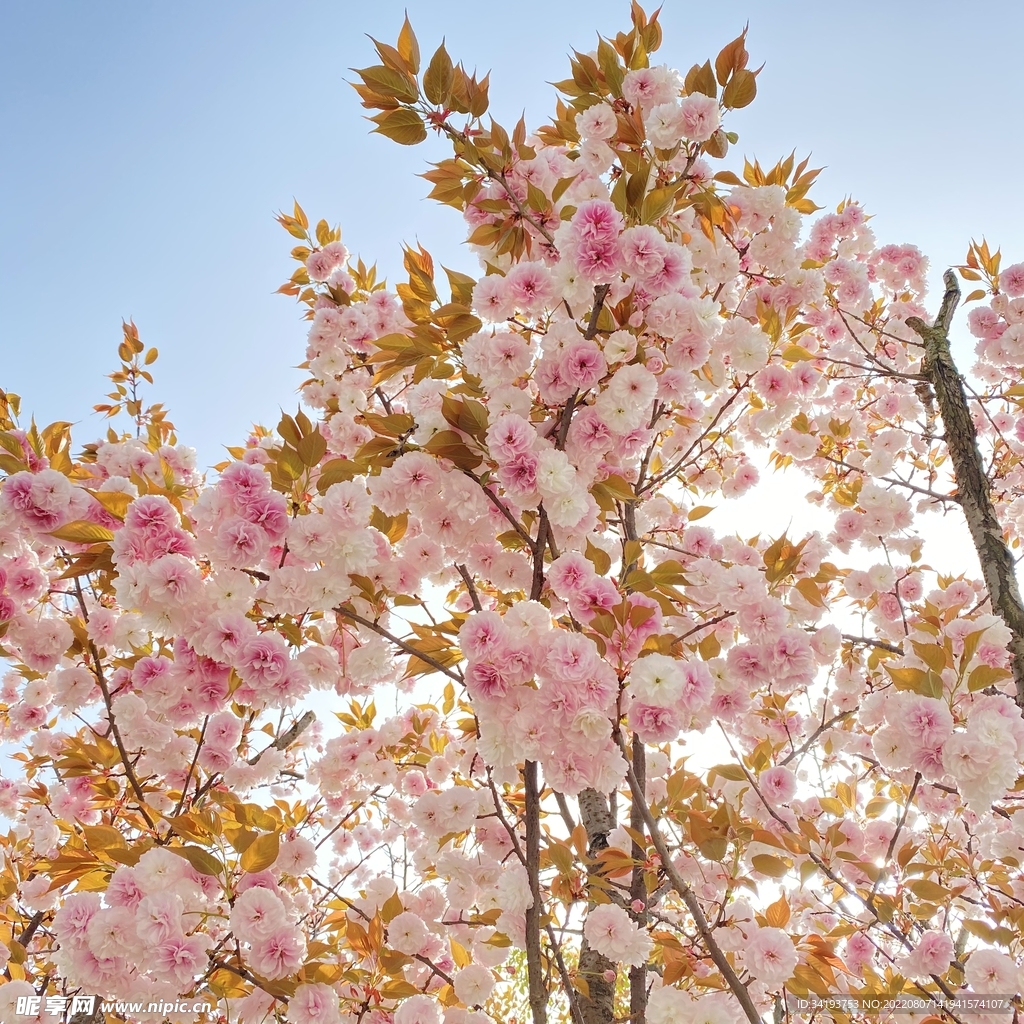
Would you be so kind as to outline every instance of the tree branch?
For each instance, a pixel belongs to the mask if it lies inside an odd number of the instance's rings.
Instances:
[[[606,979],[607,971],[617,976],[617,964],[592,947],[583,935],[579,958],[579,973],[587,983],[588,992],[580,996],[584,1024],[608,1024],[614,1019],[614,1000],[616,981]],[[617,823],[605,795],[592,788],[586,788],[577,796],[581,820],[586,830],[588,845],[587,852],[590,859],[595,860],[602,850],[608,847],[608,835]],[[613,889],[607,892],[612,901],[621,904],[621,898]],[[588,911],[595,905],[592,901],[588,905]]]
[[[502,502],[472,471],[465,469],[461,471],[480,486],[486,496],[503,515],[526,545],[532,548],[533,544],[533,539]]]
[[[822,722],[801,746],[795,749],[783,759],[779,761],[780,766],[785,766],[795,759],[806,753],[822,733],[854,714],[853,710],[839,713],[827,721]]]
[[[637,862],[632,869],[630,889],[631,903],[639,902],[645,905],[639,912],[631,907],[631,916],[642,929],[648,924],[649,916],[646,906],[648,895],[645,879],[645,852],[633,839],[631,847],[631,855]],[[631,967],[629,974],[630,994],[630,1013],[633,1024],[646,1024],[647,992],[647,965]],[[641,789],[646,789],[646,747],[634,733],[632,743],[632,770]],[[631,801],[630,827],[637,832],[643,832],[645,824],[641,810],[635,799]]]
[[[334,607],[334,611],[364,626],[393,643],[403,651],[408,654],[419,659],[455,681],[463,682],[461,676],[443,665],[427,654],[419,651],[409,644],[389,632],[375,622],[366,618],[339,605]]]
[[[529,996],[533,1024],[546,1024],[548,997],[542,969],[542,957],[540,937],[540,928],[543,906],[539,877],[540,863],[540,799],[537,762],[528,760],[523,767],[525,794],[525,820],[526,836],[525,863],[533,902],[526,912],[526,944]]]
[[[137,798],[139,811],[149,828],[155,831],[155,823],[148,812],[144,793],[135,772],[112,711],[112,698],[103,673],[101,660],[95,643],[90,639],[88,644],[94,667],[94,675],[100,688],[111,729],[128,781]],[[77,599],[84,621],[88,624],[88,615],[82,591],[80,577],[75,578]]]
[[[977,443],[977,434],[960,375],[952,356],[948,333],[960,295],[955,273],[951,269],[944,274],[945,292],[935,325],[929,326],[915,316],[905,321],[923,340],[925,347],[922,369],[935,391],[960,500],[980,564],[993,609],[1001,617],[1011,633],[1010,646],[1017,704],[1024,709],[1024,609],[1015,574],[1014,559],[1008,547],[991,498],[989,483]]]
[[[674,889],[683,900],[692,916],[697,929],[713,961],[740,1005],[750,1024],[763,1024],[762,1019],[750,995],[715,938],[712,930],[696,896],[674,866],[671,854],[647,803],[645,794],[630,764],[627,768],[627,776],[634,804],[638,808],[662,862],[662,867]],[[624,756],[628,758],[628,754],[620,737],[619,743]]]
[[[466,567],[465,564],[457,564],[456,568],[466,585],[468,593],[470,597],[473,609],[479,612],[482,608],[473,580]]]
[[[872,638],[847,634],[841,634],[842,639],[858,644],[866,646],[871,646],[900,655],[904,654],[903,647]]]
[[[248,762],[251,765],[255,765],[271,749],[284,750],[296,741],[299,735],[315,721],[316,717],[312,710],[307,710],[299,719],[295,720],[287,730],[276,737],[271,743]]]
[[[610,284],[603,284],[595,287],[594,294],[594,303],[590,315],[587,328],[584,333],[584,338],[591,341],[596,335],[598,328],[598,323],[603,306],[610,289]]]

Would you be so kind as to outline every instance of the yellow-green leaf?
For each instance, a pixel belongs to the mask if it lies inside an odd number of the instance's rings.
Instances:
[[[775,878],[780,878],[785,876],[789,872],[790,868],[781,858],[766,854],[758,854],[751,857],[752,865],[757,872]]]
[[[1011,673],[1006,669],[985,665],[978,665],[970,674],[968,678],[968,689],[972,692],[984,689],[989,686],[1009,678]]]
[[[756,95],[756,78],[754,73],[744,68],[735,71],[725,88],[722,99],[724,106],[734,109],[742,108],[752,102]]]
[[[316,466],[327,452],[327,442],[317,428],[301,438],[297,446],[297,451],[305,466],[310,467]]]
[[[919,879],[908,882],[909,888],[919,897],[934,902],[944,902],[950,895],[949,891],[942,886],[932,881],[925,879]]]
[[[90,491],[94,498],[112,515],[119,519],[123,518],[134,497],[127,493],[119,491]]]
[[[187,859],[194,869],[201,874],[212,876],[219,876],[223,870],[223,864],[207,851],[198,846],[187,845],[181,848],[172,848],[173,852],[177,853]]]
[[[781,355],[784,360],[788,362],[793,362],[813,360],[819,358],[804,347],[797,345],[789,345],[782,351]]]
[[[597,573],[602,576],[606,575],[610,569],[611,565],[611,559],[607,552],[593,544],[588,538],[586,544],[585,557],[592,562]]]
[[[108,542],[114,540],[114,533],[105,527],[87,520],[75,520],[56,529],[49,534],[58,540],[76,543],[93,543]]]
[[[407,13],[397,41],[397,50],[406,63],[413,74],[417,74],[420,66],[420,53],[418,44],[407,15]]]
[[[402,145],[416,145],[427,137],[427,132],[422,118],[415,111],[405,108],[399,108],[394,110],[385,111],[369,119],[378,126],[372,131],[383,135]]]
[[[115,828],[108,825],[99,825],[95,826],[84,826],[83,831],[87,846],[94,852],[105,852],[114,848],[124,849],[127,845],[123,835]]]
[[[257,873],[271,866],[276,860],[279,854],[280,844],[280,835],[276,832],[261,835],[250,844],[241,857],[241,866],[246,872]]]
[[[423,76],[423,89],[427,99],[431,103],[437,105],[444,105],[447,101],[453,80],[453,64],[443,44],[435,52]]]

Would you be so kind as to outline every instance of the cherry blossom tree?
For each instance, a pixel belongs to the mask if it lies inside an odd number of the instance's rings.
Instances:
[[[68,423],[24,424],[17,395],[0,392],[0,651],[6,659],[0,718],[8,755],[0,788],[2,1020],[46,1021],[76,995],[146,1004],[109,1013],[107,1020],[407,1024],[810,1021],[810,997],[856,996],[836,1019],[878,1019],[870,1001],[903,994],[935,1016],[971,1022],[987,997],[1020,1008],[1024,861],[1024,617],[1014,571],[1024,520],[1024,268],[973,242],[958,276],[979,285],[967,298],[978,360],[968,380],[953,362],[949,338],[960,293],[952,271],[934,318],[925,306],[926,257],[912,245],[879,245],[858,203],[824,213],[808,197],[817,172],[791,155],[770,166],[734,159],[728,115],[756,98],[744,34],[684,74],[652,62],[661,28],[634,3],[631,28],[574,57],[549,125],[507,129],[487,118],[488,85],[440,49],[424,64],[409,21],[354,86],[378,132],[406,146],[436,135],[451,151],[426,173],[433,198],[461,212],[480,278],[436,267],[424,247],[404,250],[406,279],[390,290],[326,221],[281,214],[298,266],[287,285],[308,319],[303,408],[271,430],[259,427],[205,480],[162,408],[146,398],[157,353],[126,323],[105,416],[132,426],[75,450]],[[757,496],[769,472],[826,525],[801,537],[714,528],[715,513]],[[938,514],[958,524],[982,578],[923,561],[924,537]]]

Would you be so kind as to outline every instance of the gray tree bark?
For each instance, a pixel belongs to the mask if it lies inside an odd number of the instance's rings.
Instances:
[[[646,1024],[647,992],[647,964],[631,967],[629,976],[631,1024]],[[648,895],[642,862],[633,867],[630,890],[631,903],[641,902],[645,906],[639,911],[630,908],[630,914],[641,928],[647,925],[649,917],[646,907]],[[634,733],[632,744],[632,764],[634,774],[641,789],[646,787],[646,748]],[[632,801],[629,827],[642,834],[646,827],[641,809]],[[634,840],[631,851],[633,858],[643,862],[646,854]]]
[[[579,1002],[584,1024],[611,1024],[614,1018],[614,1004],[615,980],[607,981],[604,974],[609,971],[616,973],[617,965],[591,947],[584,936],[582,941],[579,962],[579,974],[588,986],[589,994],[580,993]],[[608,835],[617,824],[604,795],[593,789],[586,789],[579,794],[578,800],[582,822],[587,832],[589,857],[595,857],[608,846]],[[588,910],[595,905],[591,901]]]
[[[526,912],[526,941],[529,999],[533,1024],[546,1024],[548,995],[544,978],[540,932],[543,903],[539,880],[540,842],[540,804],[538,766],[536,761],[526,761],[523,771],[525,794],[525,823],[526,867],[533,901],[531,906]]]
[[[1024,709],[1024,610],[1015,572],[1015,561],[1007,545],[992,502],[989,483],[977,442],[977,434],[960,374],[952,357],[948,334],[960,293],[954,272],[949,270],[944,274],[945,292],[938,316],[931,327],[918,317],[909,317],[906,322],[921,338],[926,348],[921,371],[934,389],[958,489],[958,495],[976,551],[994,612],[1001,617],[1011,633],[1010,647],[1017,705]]]

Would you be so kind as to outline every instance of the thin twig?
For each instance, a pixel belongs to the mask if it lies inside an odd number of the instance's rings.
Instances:
[[[470,597],[473,609],[479,612],[482,608],[472,577],[469,573],[465,564],[457,564],[456,568],[466,585],[468,593]]]
[[[270,750],[284,750],[297,740],[299,735],[315,721],[317,715],[311,710],[307,710],[299,719],[295,720],[287,730],[279,735],[266,747],[248,762],[251,766],[257,764],[264,755]]]
[[[627,764],[627,776],[634,803],[639,809],[662,863],[662,867],[675,890],[683,900],[693,918],[698,931],[713,960],[744,1012],[750,1024],[763,1024],[762,1019],[746,987],[742,982],[715,938],[707,919],[695,894],[676,869],[660,829],[647,804],[646,797],[629,762],[628,752],[620,736],[619,745]]]
[[[421,660],[453,680],[461,683],[463,681],[460,675],[446,667],[427,654],[418,650],[406,642],[395,636],[375,622],[339,605],[334,607],[334,611],[362,625],[393,643],[404,652]]]

